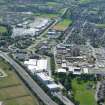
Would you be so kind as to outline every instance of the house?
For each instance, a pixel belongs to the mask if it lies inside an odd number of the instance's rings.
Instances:
[[[51,49],[49,45],[44,43],[42,43],[44,44],[40,46],[38,50],[39,53],[42,54],[50,52],[50,48]]]
[[[31,54],[33,53],[27,55],[30,57],[28,58],[33,59],[41,59],[40,55],[36,54],[37,53]]]
[[[66,48],[64,45],[60,44],[56,46],[57,55],[58,54],[66,54],[67,53]]]
[[[28,54],[20,53],[15,53],[15,58],[21,61],[27,60],[28,58]]]

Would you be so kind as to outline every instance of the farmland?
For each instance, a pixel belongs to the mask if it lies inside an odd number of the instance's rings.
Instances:
[[[36,103],[38,103],[37,99],[33,96],[32,95],[30,92],[21,81],[14,72],[12,67],[10,65],[0,58],[0,67],[7,75],[7,77],[1,78],[0,79],[0,100],[3,101],[4,104],[7,105],[39,105]]]

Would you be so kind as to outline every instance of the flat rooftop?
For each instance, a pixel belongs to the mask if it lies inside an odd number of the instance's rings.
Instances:
[[[24,63],[28,68],[30,70],[34,72],[34,71],[38,72],[36,71],[47,70],[48,64],[46,63],[48,63],[46,59],[39,59],[41,60],[33,59],[29,59],[29,61],[24,61]]]
[[[54,81],[52,78],[45,73],[41,72],[42,73],[37,73],[37,76],[44,81]]]
[[[53,84],[49,84],[46,86],[50,89],[53,89],[60,88],[60,86],[54,83]]]

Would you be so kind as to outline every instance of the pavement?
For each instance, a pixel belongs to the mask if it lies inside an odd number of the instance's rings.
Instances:
[[[95,96],[96,101],[98,101],[97,93],[98,93],[101,83],[99,82],[98,82],[96,87],[96,91]]]
[[[5,53],[0,51],[0,56],[13,66],[16,71],[21,77],[29,86],[36,95],[42,100],[45,105],[59,105],[53,101],[40,87],[31,77],[25,70],[26,69],[24,69],[18,64],[10,57]]]

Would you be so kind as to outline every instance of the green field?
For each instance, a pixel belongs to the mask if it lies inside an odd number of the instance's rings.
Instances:
[[[0,26],[0,33],[4,33],[8,31],[7,30],[6,27],[2,26]]]
[[[51,7],[53,7],[57,5],[57,3],[55,2],[47,2],[47,5]]]
[[[89,84],[94,85],[94,82],[89,82],[91,81],[87,82],[83,82],[83,80],[79,85],[76,79],[75,79],[73,80],[72,81],[72,86],[74,94],[75,100],[79,101],[80,103],[80,105],[97,105],[96,101],[95,100],[95,90],[94,89],[89,87]]]
[[[11,71],[10,65],[7,64],[3,62],[2,63],[0,58],[0,68],[6,72],[8,76],[4,78],[1,78],[0,81],[0,87],[3,87],[16,84],[20,84],[20,81],[17,80],[19,79],[17,79],[15,74]]]
[[[72,20],[66,19],[63,20],[59,22],[59,23],[54,26],[54,29],[64,31],[68,26],[72,24]]]
[[[101,28],[105,28],[105,24],[96,24],[96,27]]]
[[[39,105],[37,104],[38,102],[36,98],[36,97],[33,96],[30,92],[21,81],[17,76],[13,70],[10,65],[0,58],[0,69],[2,69],[7,75],[7,77],[0,78],[0,101],[4,101],[2,102],[6,105]]]
[[[80,3],[87,3],[93,1],[91,0],[80,0]]]

